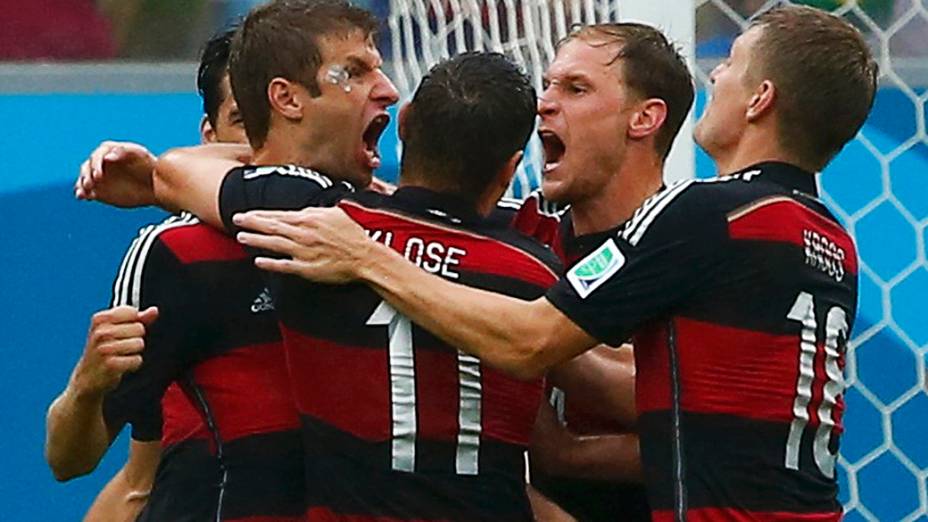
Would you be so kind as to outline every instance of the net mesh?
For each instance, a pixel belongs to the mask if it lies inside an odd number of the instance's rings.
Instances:
[[[928,281],[925,243],[928,239],[928,142],[925,114],[928,103],[928,0],[806,0],[802,2],[831,11],[856,25],[866,36],[880,62],[881,83],[873,113],[860,133],[822,174],[820,181],[824,200],[855,237],[861,258],[859,310],[847,355],[846,430],[839,459],[840,494],[849,520],[928,520],[928,443],[928,396],[924,369],[928,356],[928,315],[925,311]],[[391,0],[389,23],[395,80],[406,98],[430,65],[442,58],[464,50],[486,49],[503,52],[521,63],[540,89],[542,71],[553,58],[554,44],[568,32],[572,24],[619,20],[622,0],[527,0],[523,1],[431,0]],[[700,114],[705,103],[711,69],[726,55],[734,36],[746,27],[751,17],[782,2],[777,0],[674,0],[696,10],[695,74],[698,90],[696,114]],[[537,185],[541,162],[541,145],[533,140],[511,190],[518,197]],[[715,174],[711,160],[697,152],[694,176],[705,177]]]
[[[536,0],[391,0],[388,21],[391,43],[391,63],[395,80],[403,98],[408,99],[429,67],[440,60],[461,52],[476,50],[503,52],[522,66],[540,92],[543,70],[554,58],[555,44],[567,35],[573,24],[585,24],[618,20],[617,0],[572,0],[558,1]],[[533,135],[510,190],[511,194],[519,198],[539,185],[543,151],[537,138]]]

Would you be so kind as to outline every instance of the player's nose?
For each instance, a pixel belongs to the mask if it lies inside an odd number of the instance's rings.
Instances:
[[[399,99],[399,93],[395,85],[390,79],[381,69],[374,71],[378,76],[375,82],[375,85],[371,92],[371,98],[385,106],[390,106],[396,104]]]

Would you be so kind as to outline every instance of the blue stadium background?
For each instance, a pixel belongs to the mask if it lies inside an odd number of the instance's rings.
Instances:
[[[43,460],[44,414],[49,402],[61,390],[82,348],[90,314],[108,304],[111,279],[123,252],[139,226],[162,218],[158,210],[120,211],[72,199],[72,183],[79,164],[91,148],[102,138],[133,139],[149,145],[156,153],[174,145],[195,142],[200,111],[198,98],[190,92],[153,94],[0,95],[0,118],[6,130],[0,136],[0,157],[5,165],[0,180],[0,318],[2,369],[0,392],[4,421],[0,439],[4,462],[0,490],[0,520],[77,520],[102,485],[123,462],[126,442],[122,438],[93,475],[64,484],[56,484]],[[855,141],[821,177],[832,203],[848,215],[869,209],[854,230],[866,269],[861,277],[861,300],[855,335],[867,338],[857,349],[857,374],[866,391],[854,388],[848,392],[847,432],[843,442],[844,460],[852,465],[866,464],[857,473],[860,502],[880,520],[897,520],[918,508],[925,494],[924,473],[928,467],[928,446],[923,435],[928,429],[928,398],[923,388],[890,415],[884,415],[874,403],[887,405],[924,383],[915,357],[924,357],[928,338],[928,323],[923,306],[928,289],[925,251],[928,210],[928,143],[922,140],[890,163],[887,177],[870,149]],[[887,153],[917,134],[916,110],[909,97],[895,89],[882,89],[864,133],[877,150]],[[697,175],[711,176],[712,164],[701,154],[697,159]],[[911,272],[885,292],[877,281],[891,281],[904,271]],[[390,179],[395,171],[395,158],[389,158],[381,176]],[[381,149],[394,150],[395,131],[390,129]],[[883,194],[892,194],[888,200],[872,205]],[[843,477],[842,494],[847,498],[847,478]],[[852,511],[848,520],[861,519]]]

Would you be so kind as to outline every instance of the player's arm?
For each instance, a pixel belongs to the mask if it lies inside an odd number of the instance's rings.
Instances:
[[[572,268],[540,299],[528,302],[452,283],[417,268],[391,249],[372,240],[340,209],[307,209],[297,212],[254,212],[236,218],[236,225],[258,232],[238,234],[241,243],[290,257],[282,259],[257,258],[255,263],[262,269],[299,275],[319,282],[338,283],[360,281],[368,284],[403,314],[451,344],[516,377],[529,378],[539,377],[549,368],[569,359],[600,342],[617,346],[644,322],[667,315],[675,305],[706,285],[721,267],[721,237],[727,237],[727,225],[706,202],[692,197],[689,204],[670,204],[691,185],[682,184],[660,194],[659,202],[637,214],[627,229],[618,231]]]
[[[93,200],[119,207],[134,207],[156,205],[173,212],[183,209],[191,211],[210,224],[219,226],[217,203],[219,185],[227,172],[250,158],[251,149],[244,145],[226,144],[213,144],[169,150],[158,159],[142,145],[129,142],[103,141],[81,166],[74,193],[78,199]]]
[[[84,352],[74,369],[65,390],[53,401],[47,413],[45,455],[56,479],[63,481],[91,472],[100,461],[115,435],[107,426],[103,414],[104,395],[117,386],[125,373],[138,369],[142,363],[143,337],[147,328],[157,317],[157,308],[150,308],[140,313],[135,307],[121,306],[99,312],[93,316]]]
[[[234,144],[210,144],[191,147],[173,149],[161,155],[155,164],[153,185],[155,197],[161,207],[170,210],[184,209],[195,215],[208,224],[217,228],[222,228],[219,205],[220,188],[227,173],[234,168],[242,165],[252,151],[247,146]]]
[[[614,434],[583,436],[574,434],[565,426],[559,422],[552,406],[547,402],[542,402],[536,421],[530,451],[530,457],[534,466],[550,475],[596,480],[606,480],[624,482],[640,482],[642,478],[638,437],[634,434]]]
[[[551,500],[530,485],[526,485],[526,492],[531,505],[534,519],[537,522],[576,522],[576,519]]]
[[[562,390],[573,400],[578,400],[587,405],[595,405],[597,411],[608,412],[609,418],[627,428],[632,428],[636,425],[637,417],[635,402],[635,368],[633,349],[629,343],[617,348],[601,345],[578,356],[552,369],[548,375],[549,381],[555,386]]]
[[[134,440],[130,442],[128,458],[124,466],[117,472],[96,497],[84,518],[84,522],[130,522],[136,520],[147,501],[153,484],[156,470],[160,460],[161,452],[160,442],[140,442]]]
[[[285,234],[311,241],[312,230],[300,225],[326,227],[326,236],[316,235],[332,251],[324,270],[334,269],[335,277],[326,277],[327,281],[361,280],[367,283],[401,312],[418,324],[438,335],[445,341],[477,356],[487,363],[520,378],[536,378],[542,376],[549,367],[572,357],[597,343],[594,339],[543,298],[531,302],[456,284],[426,273],[386,246],[369,240],[363,230],[340,210],[306,209],[296,213],[256,212],[237,224],[243,227],[282,236],[278,237],[243,233],[238,235],[243,244],[288,255],[295,259],[257,259],[258,267],[314,277],[309,263],[305,263],[300,251],[304,247]]]

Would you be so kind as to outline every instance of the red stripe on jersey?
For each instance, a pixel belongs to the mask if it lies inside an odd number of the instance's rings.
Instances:
[[[393,234],[389,246],[404,255],[409,260],[428,271],[448,276],[448,272],[465,271],[511,277],[546,288],[550,286],[557,280],[557,276],[549,267],[526,252],[506,243],[481,235],[382,210],[372,210],[352,202],[343,202],[338,205],[348,213],[350,217],[370,231],[387,230]],[[463,250],[463,253],[451,253],[451,248]],[[451,263],[442,263],[448,259]]]
[[[544,380],[521,381],[509,377],[482,364],[482,414],[483,436],[514,444],[528,446],[539,406],[544,394]]]
[[[823,237],[844,251],[843,263],[846,271],[854,275],[858,271],[856,252],[853,242],[845,230],[838,224],[792,199],[780,196],[758,200],[747,207],[732,212],[728,217],[728,229],[730,238],[738,240],[757,240],[790,243],[808,249],[807,241],[806,232],[810,231]]]
[[[369,441],[383,441],[389,439],[391,434],[388,355],[386,351],[350,347],[322,339],[307,336],[295,330],[282,327],[282,332],[287,348],[287,360],[292,377],[292,387],[298,410],[301,414],[311,415],[342,430]]]
[[[162,232],[159,238],[181,262],[185,264],[210,261],[228,261],[239,260],[247,258],[247,254],[243,247],[231,238],[212,228],[202,224],[175,228]]]
[[[387,516],[344,514],[335,513],[331,509],[324,507],[311,507],[306,514],[306,519],[310,522],[439,522],[444,519],[400,518]]]
[[[439,351],[416,349],[415,354],[415,363],[417,418],[417,436],[426,439],[448,441],[455,441],[459,430],[458,421],[459,383],[456,353],[449,350]]]
[[[800,341],[799,335],[774,335],[677,317],[674,321],[676,331],[682,410],[695,413],[726,414],[761,420],[789,422],[793,418],[792,407],[796,394]],[[635,338],[637,375],[637,406],[639,412],[671,409],[671,393],[666,324],[647,328]]]
[[[523,203],[513,218],[511,224],[512,228],[536,240],[544,245],[549,246],[562,261],[566,261],[560,234],[560,217],[549,213],[541,212],[539,196],[538,192],[533,192]]]
[[[824,522],[836,522],[842,519],[842,512],[813,513],[763,512],[742,510],[733,508],[691,508],[686,511],[686,521],[691,522]],[[675,522],[674,510],[656,510],[652,512],[652,522]]]
[[[194,368],[194,379],[198,386],[206,392],[206,399],[219,430],[221,439],[227,441],[250,435],[299,428],[299,421],[288,383],[288,377],[282,345],[278,342],[248,346],[229,351],[203,361]]]
[[[200,413],[177,383],[173,383],[166,389],[161,402],[163,423],[161,445],[167,447],[190,439],[207,439],[210,435]]]

